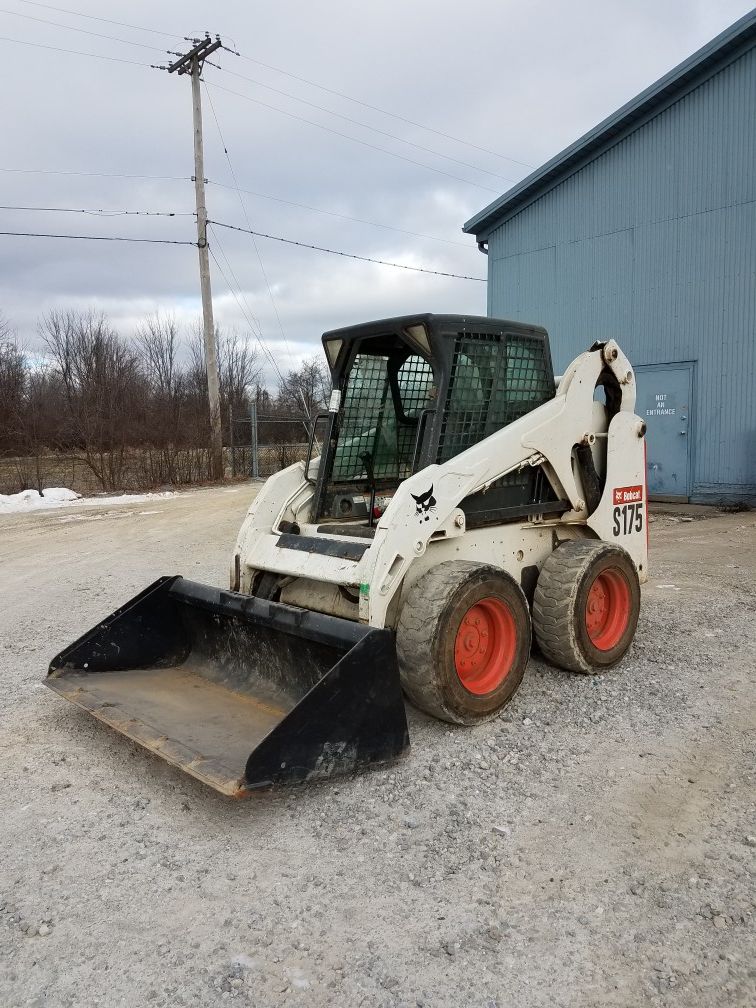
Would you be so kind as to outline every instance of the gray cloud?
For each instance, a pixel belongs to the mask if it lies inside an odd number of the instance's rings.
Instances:
[[[148,62],[163,62],[160,50],[182,46],[181,35],[208,29],[253,58],[536,167],[750,9],[749,0],[707,0],[541,2],[390,0],[368,7],[343,0],[317,5],[301,2],[226,3],[213,12],[195,0],[98,4],[91,0],[70,0],[70,9],[177,33],[173,40],[8,0],[8,10],[157,46],[154,52],[2,14],[0,36]],[[356,254],[484,277],[487,263],[460,229],[463,221],[529,172],[523,166],[426,132],[224,52],[216,59],[226,70],[206,69],[208,88],[240,186],[262,195],[243,197],[253,229]],[[184,181],[1,172],[3,205],[191,211],[193,204],[189,81],[157,71],[2,42],[6,74],[2,167],[174,176]],[[485,312],[485,285],[396,270],[257,239],[286,338],[284,342],[250,236],[223,231],[210,243],[230,281],[225,255],[244,293],[239,296],[282,368],[318,348],[319,334],[327,328],[408,310]],[[55,307],[102,307],[127,334],[148,311],[169,311],[188,324],[199,311],[196,252],[192,247],[137,245],[0,237],[0,307],[27,343],[34,345],[38,314]],[[1,229],[193,239],[193,217],[110,217],[1,211]],[[247,226],[229,170],[207,97],[204,105],[209,212],[213,219]],[[410,147],[272,92],[265,84],[493,173],[499,178]],[[221,275],[213,270],[217,320],[245,334],[250,327]],[[283,200],[445,239],[448,244],[300,209]],[[379,147],[476,183],[466,184],[363,145]],[[361,145],[256,103],[261,102],[364,141]],[[237,98],[223,87],[257,100]],[[230,69],[258,82],[239,80]]]

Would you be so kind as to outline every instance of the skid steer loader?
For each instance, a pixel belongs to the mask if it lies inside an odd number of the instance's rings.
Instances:
[[[543,655],[557,666],[583,673],[606,670],[622,659],[634,638],[647,562],[644,423],[635,413],[634,371],[615,340],[593,344],[555,380],[545,329],[487,318],[429,314],[384,320],[328,332],[322,338],[334,385],[329,408],[313,427],[307,458],[269,478],[248,510],[234,550],[229,591],[174,577],[161,578],[53,659],[46,682],[54,691],[222,793],[237,796],[278,785],[323,778],[397,758],[409,745],[403,694],[425,712],[467,726],[495,715],[520,686],[534,637]]]

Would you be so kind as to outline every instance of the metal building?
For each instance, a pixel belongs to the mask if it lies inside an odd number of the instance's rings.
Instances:
[[[480,249],[488,252],[488,314],[546,326],[558,371],[596,339],[617,338],[638,371],[638,413],[648,421],[648,492],[654,497],[704,502],[730,500],[756,503],[756,9],[466,223],[464,230],[477,236]]]

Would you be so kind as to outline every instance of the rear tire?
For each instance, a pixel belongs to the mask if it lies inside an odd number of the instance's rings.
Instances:
[[[628,553],[619,546],[592,540],[571,540],[561,544],[544,562],[536,587],[532,613],[535,638],[544,657],[559,667],[588,674],[601,672],[617,664],[629,650],[635,634],[640,610],[640,587],[637,570]]]
[[[416,706],[440,719],[453,723],[471,725],[494,716],[516,691],[522,679],[529,656],[531,640],[531,621],[526,599],[521,589],[507,573],[493,566],[467,561],[449,561],[432,568],[411,587],[401,612],[397,627],[397,648],[402,686],[407,696]]]

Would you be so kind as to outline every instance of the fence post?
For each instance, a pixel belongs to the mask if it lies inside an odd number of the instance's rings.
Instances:
[[[252,401],[250,405],[250,436],[251,458],[251,475],[253,479],[259,478],[258,436],[257,421],[257,406],[256,401]]]
[[[235,477],[235,462],[234,439],[234,428],[233,407],[231,403],[229,403],[229,423],[231,466],[231,473],[232,477]]]

